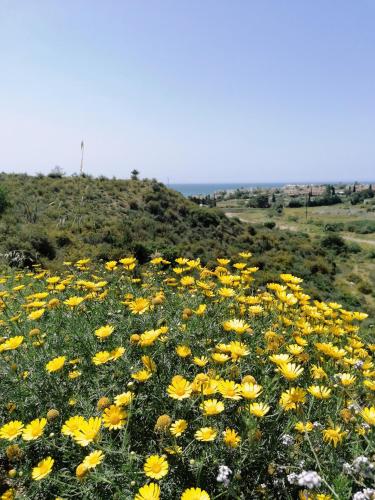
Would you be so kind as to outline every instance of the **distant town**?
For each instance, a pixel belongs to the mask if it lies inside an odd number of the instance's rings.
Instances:
[[[331,205],[348,201],[354,205],[363,202],[374,197],[373,187],[371,183],[355,183],[317,184],[286,184],[283,186],[251,187],[219,190],[209,195],[205,195],[189,196],[190,199],[200,205],[216,206],[217,202],[236,199],[246,200],[247,206],[257,208],[268,208],[273,205],[278,205],[288,207]]]

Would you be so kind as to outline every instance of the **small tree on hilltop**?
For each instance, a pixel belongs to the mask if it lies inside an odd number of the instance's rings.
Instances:
[[[64,170],[59,166],[56,166],[49,172],[48,177],[55,178],[62,178],[65,174]]]
[[[132,169],[131,176],[131,180],[135,180],[135,181],[139,180],[139,171],[135,169],[133,171]]]

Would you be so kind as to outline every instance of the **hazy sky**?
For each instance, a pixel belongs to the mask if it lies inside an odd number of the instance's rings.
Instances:
[[[375,180],[375,0],[188,0],[0,0],[0,171],[47,172],[58,164],[68,173],[79,172],[81,139],[86,143],[85,169],[88,173],[126,178],[134,167],[140,170],[142,177],[155,177],[164,182],[229,182],[361,180]]]

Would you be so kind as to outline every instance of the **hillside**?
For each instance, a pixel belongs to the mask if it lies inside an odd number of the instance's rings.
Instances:
[[[50,269],[59,269],[64,261],[89,257],[95,260],[108,260],[121,258],[125,253],[133,253],[141,264],[158,252],[170,260],[182,254],[192,258],[199,257],[204,265],[211,263],[219,256],[235,254],[243,250],[249,250],[254,254],[255,264],[260,268],[259,279],[260,284],[273,279],[281,272],[287,270],[305,279],[308,291],[314,298],[338,300],[351,307],[365,306],[364,298],[341,291],[334,285],[338,260],[345,262],[345,257],[341,256],[304,233],[282,231],[261,225],[245,224],[236,218],[228,219],[220,209],[201,208],[155,180],[123,180],[83,177],[61,177],[15,175],[0,174],[0,189],[5,193],[7,205],[0,217],[0,250],[3,264],[24,266],[40,263]]]

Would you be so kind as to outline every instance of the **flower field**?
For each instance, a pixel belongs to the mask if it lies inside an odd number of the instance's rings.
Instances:
[[[367,314],[347,311],[340,304],[316,302],[303,292],[302,280],[290,274],[281,274],[278,282],[259,289],[250,253],[241,253],[234,259],[218,259],[216,268],[204,268],[199,261],[181,258],[169,263],[159,256],[143,267],[132,256],[95,266],[88,259],[65,263],[66,271],[54,275],[36,266],[33,271],[16,272],[0,277],[0,499],[63,499],[205,500],[224,499],[375,499],[375,392],[374,339],[361,325]]]

